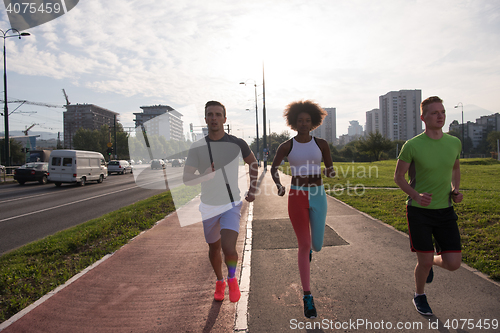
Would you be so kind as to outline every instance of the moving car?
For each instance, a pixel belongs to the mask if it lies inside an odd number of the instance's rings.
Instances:
[[[108,163],[107,169],[108,167],[108,174],[114,173],[118,174],[133,173],[133,167],[128,161],[124,160],[113,160]]]
[[[161,159],[156,159],[151,161],[151,169],[164,169],[166,165],[165,166],[165,162]]]
[[[32,181],[37,181],[41,184],[46,184],[48,180],[47,174],[48,174],[48,162],[31,162],[33,163],[28,163],[18,168],[14,172],[14,179],[22,186],[25,182]]]
[[[53,150],[50,157],[48,180],[52,182],[57,186],[61,186],[62,183],[76,183],[83,186],[88,181],[96,181],[101,184],[108,174],[104,157],[101,153],[88,151],[72,150]]]

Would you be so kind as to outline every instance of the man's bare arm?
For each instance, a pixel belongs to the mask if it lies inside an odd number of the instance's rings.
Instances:
[[[428,206],[431,202],[432,198],[432,194],[428,193],[419,193],[414,189],[410,186],[405,178],[405,174],[409,171],[410,163],[398,159],[396,168],[394,176],[394,180],[397,185],[411,198],[416,201],[419,205],[424,206]]]
[[[245,199],[249,202],[251,202],[255,200],[255,195],[257,188],[258,165],[258,163],[253,153],[250,153],[244,160],[249,166],[250,186],[247,194]]]

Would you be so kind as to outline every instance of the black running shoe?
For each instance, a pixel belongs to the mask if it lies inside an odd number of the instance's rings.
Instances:
[[[433,270],[432,266],[429,272],[428,276],[426,280],[426,283],[431,283],[433,280],[434,275]]]
[[[304,308],[304,313],[305,317],[310,318],[316,318],[317,316],[317,312],[314,304],[313,297],[312,295],[305,295],[303,296]]]
[[[438,243],[436,242],[438,241],[434,241],[435,245],[435,249],[436,253],[437,254],[441,253],[441,249]]]
[[[428,316],[432,316],[433,314],[431,309],[427,301],[426,295],[424,294],[425,295],[420,295],[413,298],[413,303],[416,309],[420,314]]]
[[[313,252],[311,248],[309,255],[309,260],[311,263],[312,259],[312,252]]]

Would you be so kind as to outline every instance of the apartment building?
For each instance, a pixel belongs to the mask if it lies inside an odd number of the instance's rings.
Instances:
[[[322,125],[315,129],[312,134],[316,137],[321,138],[332,144],[336,144],[337,139],[336,132],[336,108],[322,108],[327,112],[327,116],[323,120]]]
[[[363,136],[363,128],[356,119],[351,121],[349,121],[348,134],[348,136],[353,137],[359,137]]]
[[[464,133],[463,138],[468,138],[469,137],[472,141],[473,148],[477,148],[489,131],[500,131],[500,113],[496,113],[491,115],[486,116],[482,116],[476,119],[476,122],[469,121],[463,124]],[[455,119],[449,126],[449,131],[454,131],[459,132],[462,136],[462,125]]]
[[[76,104],[74,105],[65,105],[66,110],[63,114],[64,145],[64,148],[69,149],[73,148],[72,145],[72,141],[73,137],[79,128],[90,130],[99,130],[102,125],[114,126],[115,117],[120,114],[92,104]]]
[[[379,97],[379,132],[385,137],[391,140],[407,140],[423,132],[422,127],[422,123],[420,116],[421,90],[402,90],[398,91],[392,91]]]
[[[367,135],[371,133],[375,133],[377,132],[381,133],[381,131],[379,127],[380,125],[380,109],[372,109],[371,111],[367,111],[366,114],[365,135]]]
[[[136,118],[134,120],[136,128],[143,125],[148,135],[153,135],[162,136],[167,140],[173,140],[182,141],[184,140],[183,131],[183,121],[181,120],[182,114],[171,107],[167,105],[155,105],[153,106],[145,106],[139,107],[144,111],[139,113],[134,113]]]

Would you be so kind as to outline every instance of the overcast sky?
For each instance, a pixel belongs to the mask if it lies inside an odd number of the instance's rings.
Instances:
[[[265,104],[272,131],[280,132],[287,129],[281,112],[289,102],[310,98],[322,106],[337,108],[337,136],[347,133],[350,119],[365,125],[365,112],[378,107],[378,97],[390,91],[421,88],[423,98],[433,95],[443,97],[448,116],[445,131],[453,119],[461,120],[461,109],[454,108],[460,101],[464,106],[465,121],[474,121],[477,116],[500,112],[500,3],[496,0],[315,0],[192,1],[122,0],[81,0],[75,8],[55,20],[27,30],[32,36],[6,39],[9,98],[59,105],[65,104],[62,88],[66,90],[71,103],[91,103],[119,113],[123,126],[134,126],[134,112],[141,112],[140,106],[160,104],[170,105],[184,114],[185,133],[191,122],[201,126],[204,102],[216,99],[226,105],[233,135],[255,136],[254,81],[258,84],[259,123],[262,127],[262,91],[263,65],[265,70]],[[10,131],[19,130],[36,123],[34,130],[63,131],[62,109],[24,105],[9,117]],[[3,7],[0,28],[4,31],[11,27]],[[10,113],[18,105],[9,103]],[[2,116],[0,132],[5,127]]]

